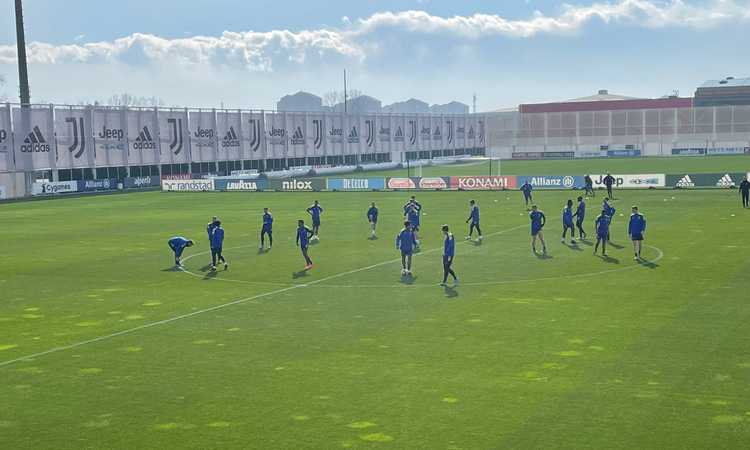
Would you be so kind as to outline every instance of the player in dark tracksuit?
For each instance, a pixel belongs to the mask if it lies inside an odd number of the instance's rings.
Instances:
[[[170,248],[174,253],[175,260],[175,264],[178,268],[182,266],[181,261],[181,257],[183,252],[185,248],[190,247],[194,245],[193,241],[181,236],[176,236],[169,239],[168,244]]]
[[[481,241],[483,240],[483,236],[480,227],[480,215],[479,208],[474,200],[470,200],[470,214],[465,223],[470,223],[469,233],[466,239],[471,240],[473,236],[474,229],[476,229],[478,233],[478,240]]]
[[[595,196],[595,192],[593,188],[593,181],[589,174],[584,177],[585,187],[585,194],[588,195]]]
[[[602,181],[605,185],[607,189],[608,195],[609,198],[614,199],[613,194],[612,186],[616,180],[615,179],[611,174],[607,174]]]
[[[308,254],[308,248],[310,239],[314,234],[312,230],[305,226],[303,220],[298,220],[298,226],[296,238],[296,245],[300,247],[302,253],[306,263],[305,268],[307,271],[313,267],[313,263],[311,259]]]
[[[750,207],[750,182],[746,176],[740,184],[739,187],[740,194],[742,198],[743,207],[746,208]]]
[[[455,256],[455,239],[452,233],[450,233],[448,225],[443,225],[442,230],[444,237],[443,266],[444,270],[443,279],[441,286],[447,286],[448,275],[452,276],[454,280],[454,285],[458,285],[459,281],[456,274],[451,267]]]
[[[582,197],[580,195],[577,199],[578,205],[574,215],[576,219],[576,227],[578,230],[580,239],[583,240],[585,239],[587,235],[583,229],[583,224],[585,217],[586,209],[586,205]]]
[[[210,243],[212,262],[211,270],[215,272],[216,268],[217,260],[224,264],[224,270],[228,269],[228,264],[223,255],[224,230],[221,226],[221,222],[217,220],[214,228],[211,234]]]
[[[273,217],[270,213],[268,208],[264,208],[264,212],[262,218],[262,228],[260,238],[260,250],[264,250],[265,238],[266,234],[269,240],[269,244],[268,248],[271,249],[273,241],[272,232]]]

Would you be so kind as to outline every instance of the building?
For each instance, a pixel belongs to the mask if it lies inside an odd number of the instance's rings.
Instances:
[[[402,114],[408,114],[412,113],[426,114],[430,112],[429,104],[417,99],[412,98],[402,102],[398,102],[388,105],[383,108],[383,112]]]
[[[374,113],[378,113],[382,112],[381,100],[366,95],[362,95],[348,100],[346,106],[346,111],[353,114]],[[344,112],[344,102],[333,105],[332,111],[337,112]]]
[[[695,106],[715,106],[738,105],[750,105],[750,78],[740,78],[728,77],[722,80],[710,80],[698,87],[695,93]]]
[[[434,114],[469,114],[469,106],[463,103],[455,101],[451,102],[446,104],[435,104],[430,107],[430,112]]]
[[[277,103],[277,111],[295,112],[293,111],[317,112],[324,111],[325,109],[322,104],[322,98],[307,92],[300,91],[294,94],[282,97]]]

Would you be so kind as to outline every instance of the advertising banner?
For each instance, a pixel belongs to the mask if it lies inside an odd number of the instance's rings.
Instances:
[[[403,189],[410,190],[414,189],[427,190],[448,189],[450,186],[450,177],[413,177],[409,178],[387,178],[387,182],[386,184],[388,189]]]
[[[406,141],[405,145],[407,151],[413,151],[417,149],[419,140],[419,128],[418,117],[414,115],[406,116]]]
[[[294,179],[285,179],[287,180],[273,179],[269,180],[269,188],[273,190],[286,191],[321,191],[325,189],[326,185],[325,179],[319,178],[311,179],[298,178]]]
[[[67,193],[78,192],[79,188],[79,184],[78,181],[65,181],[63,182],[35,182],[32,186],[32,195],[47,195],[63,193]]]
[[[159,176],[144,176],[142,177],[128,177],[123,180],[123,186],[128,189],[139,188],[153,187],[160,186],[160,181],[161,181]]]
[[[374,115],[367,115],[362,118],[362,153],[376,153],[377,123]]]
[[[161,181],[162,191],[194,192],[209,191],[214,191],[214,183],[212,179],[197,179],[175,180],[165,180],[167,179]]]
[[[97,167],[115,167],[128,165],[128,138],[125,109],[117,108],[109,108],[101,109],[95,108],[93,111],[93,124],[95,148],[95,159]]]
[[[613,150],[607,150],[607,156],[612,157],[641,157],[641,150],[627,149],[615,149]]]
[[[408,190],[417,189],[418,183],[418,178],[387,178],[387,189],[406,189]]]
[[[432,129],[431,146],[432,150],[440,150],[444,149],[444,145],[443,118],[442,116],[432,118],[431,130]]]
[[[325,137],[327,144],[327,155],[344,155],[346,143],[345,130],[346,124],[345,126],[343,115],[339,114],[331,114],[326,116]]]
[[[746,147],[715,147],[713,148],[707,148],[707,155],[733,155],[742,154],[746,153]]]
[[[390,115],[386,116],[379,116],[376,123],[377,131],[377,136],[376,140],[377,144],[377,151],[380,153],[388,152],[393,148],[391,144],[393,133],[393,116]]]
[[[369,190],[380,190],[385,189],[385,178],[327,178],[327,189],[330,190],[346,191]]]
[[[289,137],[289,142],[287,158],[296,157],[298,158],[306,156],[308,135],[305,114],[293,113],[289,113],[286,115],[287,125],[287,133]]]
[[[700,174],[693,174],[671,175],[666,175],[666,186],[685,189],[688,188],[730,188],[738,185],[747,174],[741,173],[702,173]]]
[[[516,176],[455,176],[450,178],[450,188],[464,190],[493,190],[512,189],[517,187],[517,180]]]
[[[244,159],[241,139],[242,129],[242,120],[240,112],[230,112],[222,111],[216,113],[216,124],[218,151],[218,160],[222,161],[226,160],[233,161]]]
[[[10,107],[0,107],[0,172],[12,170],[14,167],[11,124]]]
[[[106,190],[113,190],[117,189],[117,179],[98,179],[94,180],[78,180],[78,191],[83,192],[97,191]]]
[[[307,123],[308,137],[309,135],[307,156],[318,157],[326,155],[327,144],[326,133],[326,116],[322,114],[317,114],[311,113],[307,115]]]
[[[265,133],[265,116],[262,112],[256,113],[243,113],[241,115],[242,125],[240,133],[240,137],[242,144],[243,159],[265,159],[267,155]]]
[[[3,200],[7,198],[7,195],[5,186],[1,185],[0,186],[0,200]]]
[[[286,126],[286,113],[270,113],[265,115],[266,125],[266,136],[267,158],[286,158],[287,152],[288,136]]]
[[[457,119],[456,128],[456,144],[455,148],[460,149],[467,147],[467,134],[466,130],[467,124],[467,118],[464,114]]]
[[[191,144],[191,158],[192,162],[210,162],[218,159],[218,134],[216,120],[216,115],[214,111],[199,111],[189,111],[189,118],[191,130],[190,138]]]
[[[405,151],[407,138],[406,139],[407,132],[406,117],[403,115],[391,116],[391,126],[392,144],[391,149],[395,152],[401,152]]]
[[[190,151],[190,132],[188,126],[188,115],[186,110],[182,109],[178,110],[160,110],[157,114],[160,140],[160,158],[159,162],[162,164],[173,164],[171,163],[183,164],[191,162]]]
[[[363,143],[362,131],[363,121],[360,116],[350,116],[345,116],[344,120],[347,125],[346,129],[347,131],[344,154],[354,155],[358,155],[362,153]]]
[[[128,135],[128,161],[130,165],[150,165],[157,164],[161,161],[159,146],[159,127],[157,122],[156,111],[152,109],[145,109],[141,110],[128,110],[126,114]]]
[[[574,176],[568,175],[564,176],[552,175],[547,175],[543,176],[517,176],[517,185],[522,185],[527,181],[535,188],[568,189],[577,189],[581,188],[585,185],[583,176]]]
[[[615,174],[611,175],[615,178],[615,182],[613,186],[616,188],[639,188],[662,187],[666,187],[666,176],[663,174],[638,174],[620,175]],[[594,183],[594,187],[605,187],[603,180],[607,175],[593,175],[592,173],[591,177]]]
[[[513,152],[512,155],[512,159],[527,160],[533,160],[542,159],[543,157],[543,153],[541,152]]]
[[[418,143],[418,148],[420,151],[429,150],[431,149],[431,139],[432,135],[431,122],[431,117],[422,115],[418,117],[419,138]]]
[[[13,108],[14,140],[15,167],[19,170],[27,170],[54,169],[56,161],[56,152],[53,117],[53,112],[51,108]]]
[[[94,151],[92,127],[90,110],[78,107],[55,108],[55,131],[57,148],[56,157],[56,168],[81,168],[94,167]]]
[[[264,179],[215,179],[214,184],[215,190],[220,191],[261,191],[266,189],[267,185],[267,181]]]
[[[570,158],[574,158],[575,156],[575,152],[573,151],[552,151],[550,152],[545,152],[542,154],[542,158],[547,159],[555,159]]]
[[[692,156],[698,156],[706,154],[706,148],[671,148],[671,155]]]

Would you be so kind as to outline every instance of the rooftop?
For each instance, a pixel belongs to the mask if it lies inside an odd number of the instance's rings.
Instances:
[[[699,88],[708,88],[731,87],[750,87],[750,78],[740,78],[728,77],[722,80],[710,80],[703,83]]]
[[[581,102],[604,101],[633,100],[639,99],[636,97],[632,97],[616,94],[609,93],[608,90],[599,90],[597,94],[568,100],[565,102]]]

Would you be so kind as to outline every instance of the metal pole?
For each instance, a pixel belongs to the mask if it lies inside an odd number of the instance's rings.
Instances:
[[[347,87],[347,82],[346,69],[344,69],[344,112],[346,115],[347,111],[348,96]]]
[[[27,55],[26,57],[25,38],[23,20],[23,13],[22,0],[15,0],[15,8],[16,26],[17,42],[18,64],[20,91],[20,101],[22,105],[30,105],[30,92],[28,78]]]

